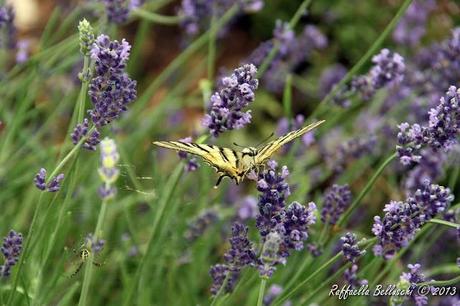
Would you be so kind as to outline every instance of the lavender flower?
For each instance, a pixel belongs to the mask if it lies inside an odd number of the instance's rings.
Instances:
[[[403,272],[400,278],[398,285],[399,288],[409,290],[411,293],[411,298],[414,302],[416,306],[422,306],[428,304],[428,299],[427,295],[423,295],[418,293],[416,289],[417,284],[428,281],[425,277],[421,272],[421,265],[417,263],[415,264],[409,264],[407,267],[409,268],[409,272]],[[405,298],[403,295],[399,297],[392,297],[391,300],[395,305],[402,304]]]
[[[0,266],[0,277],[6,278],[10,276],[12,267],[18,262],[22,249],[22,245],[23,239],[21,233],[17,233],[11,229],[7,236],[4,238],[2,247],[1,248],[1,252],[5,259],[4,264]]]
[[[414,0],[411,4],[403,17],[399,22],[393,33],[393,37],[394,41],[401,45],[415,46],[418,45],[421,39],[426,31],[426,25],[429,13],[434,9],[436,4],[434,0]]]
[[[127,21],[127,20],[129,16],[130,9],[126,0],[103,0],[103,1],[105,5],[107,17],[109,21],[117,24],[121,24]]]
[[[267,278],[271,277],[276,269],[276,265],[281,263],[282,264],[286,264],[286,259],[280,255],[280,250],[283,238],[282,238],[281,234],[276,231],[272,231],[265,237],[265,241],[263,245],[258,268],[260,275]]]
[[[203,125],[207,127],[215,138],[221,133],[227,130],[240,129],[250,122],[251,118],[250,111],[245,112],[242,110],[255,100],[255,91],[258,86],[258,81],[255,77],[257,72],[255,65],[249,64],[235,69],[231,76],[222,78],[222,83],[219,87],[220,89],[211,96],[209,112],[205,116],[203,120]]]
[[[40,190],[44,191],[46,190],[49,192],[56,192],[61,188],[60,184],[61,182],[64,178],[64,174],[61,173],[54,177],[52,179],[47,185],[46,182],[46,169],[43,168],[42,167],[36,175],[34,179],[35,186]]]
[[[73,144],[76,145],[82,138],[87,136],[89,129],[89,122],[87,118],[85,118],[82,123],[77,124],[72,133],[71,134],[71,139]],[[86,149],[91,151],[95,151],[96,150],[96,146],[100,143],[100,134],[96,127],[93,132],[91,134],[83,143],[82,147]]]
[[[374,249],[374,253],[378,256],[382,256],[386,259],[392,258],[398,250],[406,246],[423,224],[434,217],[439,213],[445,211],[453,200],[452,196],[449,189],[438,185],[432,184],[428,181],[425,181],[421,189],[418,189],[413,195],[409,195],[405,202],[392,201],[384,207],[385,214],[382,220],[378,215],[373,218],[375,222],[372,229],[373,233],[378,237],[378,242]]]
[[[370,70],[370,75],[372,79],[372,84],[374,88],[379,89],[388,85],[389,84],[399,83],[403,80],[405,69],[404,58],[397,53],[392,52],[387,49],[382,49],[379,54],[374,56],[371,61],[376,65]]]
[[[227,285],[224,289],[225,292],[231,292],[233,289],[242,268],[248,266],[254,266],[257,261],[257,257],[252,245],[247,236],[248,234],[248,229],[246,226],[239,223],[234,223],[232,229],[232,236],[230,239],[231,249],[226,253],[224,255],[225,264],[219,264],[211,267],[210,274],[213,280],[211,291],[214,295],[217,293],[223,284],[226,277],[228,275]]]
[[[411,169],[408,173],[406,178],[404,182],[404,186],[406,191],[412,192],[421,187],[424,181],[428,180],[433,182],[441,178],[444,172],[443,167],[447,159],[446,154],[439,151],[437,152],[429,148],[421,151],[420,155],[421,157],[415,167]]]
[[[240,10],[247,12],[255,12],[261,10],[264,4],[263,0],[221,0],[217,1],[201,0],[182,0],[182,2],[179,14],[183,16],[182,22],[182,26],[187,34],[190,36],[196,36],[201,32],[208,29],[213,15],[218,18],[222,16],[235,4],[239,5]]]
[[[319,84],[319,96],[322,98],[326,97],[327,95],[333,88],[347,73],[347,69],[343,66],[338,64],[326,68],[322,73],[320,77]],[[346,99],[342,100],[334,99],[334,102],[339,105],[344,107],[348,107],[350,102]]]
[[[345,236],[341,237],[342,245],[342,251],[346,260],[349,262],[353,263],[351,267],[346,269],[344,273],[345,278],[349,284],[353,287],[358,287],[367,284],[367,280],[358,280],[357,275],[358,266],[356,263],[359,257],[365,254],[365,250],[360,250],[357,243],[356,235],[348,232]]]
[[[291,131],[299,129],[304,126],[305,118],[302,114],[297,114],[291,121],[284,117],[279,120],[277,125],[276,134],[280,137],[286,134]],[[311,131],[301,136],[301,139],[304,146],[302,150],[309,146],[313,144],[315,140],[314,135],[314,131]],[[292,147],[292,143],[288,143],[281,148],[283,154],[286,154],[290,149]]]
[[[239,202],[237,214],[238,218],[241,220],[255,219],[257,215],[257,200],[255,197],[251,196],[246,196],[248,197],[245,197]]]
[[[350,205],[351,204],[352,196],[351,191],[348,184],[340,185],[335,184],[325,192],[325,195],[323,207],[321,214],[321,221],[332,225],[336,224],[339,218]]]
[[[117,41],[110,41],[109,37],[105,35],[100,35],[96,40],[91,50],[91,57],[95,62],[95,77],[91,80],[89,92],[94,108],[89,113],[94,124],[99,127],[107,124],[121,115],[121,113],[127,110],[127,105],[133,101],[136,97],[136,82],[130,79],[124,70],[128,59],[131,46],[124,40],[120,43]]]
[[[98,170],[99,175],[102,181],[103,181],[103,185],[99,189],[99,195],[104,199],[109,199],[113,197],[116,193],[116,189],[113,185],[118,178],[119,174],[119,170],[116,166],[119,159],[119,156],[115,142],[112,139],[106,138],[101,141],[100,149],[101,147],[101,166]]]
[[[0,47],[5,47],[13,50],[16,46],[16,28],[14,24],[15,17],[15,13],[12,7],[8,5],[0,6],[0,37],[6,37],[6,44],[0,40]]]
[[[283,289],[282,287],[276,284],[272,284],[268,289],[263,299],[263,304],[264,306],[268,306],[272,305],[272,304],[278,296],[282,293]],[[292,304],[292,302],[288,300],[281,305],[284,306],[291,306]]]
[[[18,48],[16,55],[16,63],[21,64],[25,63],[28,60],[29,56],[29,48],[30,44],[29,40],[25,39],[22,39],[17,42],[17,50]]]
[[[85,238],[85,247],[89,248],[94,254],[100,253],[103,249],[105,245],[106,241],[103,239],[99,239],[91,233],[89,233]]]
[[[187,161],[185,168],[187,172],[192,172],[197,170],[199,166],[199,165],[196,158],[194,157],[190,157],[189,159],[189,154],[185,152],[181,151],[177,153],[179,154],[180,159],[188,160]],[[187,137],[185,138],[179,140],[179,141],[188,143],[192,142],[192,138],[191,137]]]
[[[428,145],[435,150],[444,149],[445,151],[450,150],[457,141],[457,137],[460,130],[460,90],[451,85],[445,97],[441,97],[439,104],[434,108],[429,111],[429,122],[428,126],[420,126],[418,123],[411,126],[407,123],[403,123],[399,125],[400,131],[398,135],[398,146],[396,147],[401,163],[406,165],[411,163],[420,161],[421,157],[419,151],[422,145]]]
[[[219,217],[216,211],[212,209],[209,209],[201,214],[196,218],[189,223],[188,228],[185,234],[185,238],[189,241],[192,242],[201,237],[208,228],[214,223],[218,221]]]
[[[325,154],[329,161],[330,166],[336,175],[341,173],[344,171],[346,164],[348,160],[357,159],[370,154],[375,151],[377,141],[375,135],[370,135],[366,137],[359,137],[353,138],[342,143],[337,147],[334,150],[332,154]]]
[[[289,187],[285,180],[289,173],[289,172],[286,166],[282,167],[281,172],[276,173],[277,167],[277,163],[272,160],[267,163],[267,169],[259,174],[259,179],[257,183],[257,188],[260,193],[258,205],[259,209],[259,215],[256,219],[256,224],[262,237],[264,237],[276,226],[276,220],[273,219],[286,205],[286,199],[290,192]]]

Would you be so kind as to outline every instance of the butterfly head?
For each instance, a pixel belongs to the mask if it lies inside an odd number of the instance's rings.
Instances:
[[[258,149],[254,147],[248,147],[246,148],[245,148],[241,151],[243,155],[243,157],[247,155],[253,157],[257,155],[258,151]]]

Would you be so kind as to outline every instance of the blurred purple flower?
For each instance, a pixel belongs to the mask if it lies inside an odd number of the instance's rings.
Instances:
[[[224,292],[231,292],[239,276],[241,269],[247,266],[254,266],[257,261],[257,256],[251,242],[248,240],[248,229],[245,225],[238,223],[234,223],[232,229],[232,235],[230,239],[231,248],[224,256],[225,264],[218,264],[212,267],[211,266],[210,274],[213,280],[213,283],[211,289],[212,294],[215,295],[223,284],[226,276],[229,272],[229,280],[225,289]]]
[[[3,42],[0,38],[0,48],[5,47],[9,49],[14,49],[16,46],[16,28],[14,24],[15,16],[14,8],[8,5],[0,6],[0,37],[5,37],[7,42]]]
[[[272,304],[278,296],[282,293],[283,289],[282,287],[276,284],[272,284],[268,289],[263,299],[263,304],[264,306],[268,306],[272,305]],[[281,305],[284,306],[291,306],[292,304],[292,302],[288,300]]]
[[[100,147],[101,153],[100,164],[102,165],[98,168],[98,172],[101,179],[102,183],[98,190],[100,196],[103,200],[107,200],[113,198],[117,191],[114,185],[119,176],[120,171],[117,167],[117,164],[120,158],[115,141],[109,138],[106,138],[101,141]]]
[[[105,7],[108,20],[110,22],[118,24],[121,24],[127,21],[130,12],[130,8],[127,1],[125,0],[103,0]]]
[[[18,262],[22,248],[23,238],[21,233],[17,233],[13,230],[11,230],[5,238],[4,236],[3,244],[1,248],[1,252],[4,257],[4,264],[0,266],[0,277],[6,278],[10,276],[12,267]]]
[[[434,151],[431,149],[423,149],[420,154],[421,157],[417,164],[407,173],[407,177],[404,181],[404,187],[407,192],[412,192],[421,187],[424,181],[428,180],[433,182],[441,178],[444,172],[443,167],[445,165],[447,158],[445,153],[440,151]]]
[[[339,64],[335,64],[325,69],[322,73],[320,77],[319,84],[319,96],[322,98],[326,97],[327,95],[333,88],[347,73],[347,69],[343,66]],[[346,99],[334,99],[334,102],[340,106],[345,107],[349,106],[350,101]]]
[[[240,200],[239,202],[237,214],[238,218],[241,220],[255,219],[257,215],[257,200],[255,197],[251,196],[247,196]]]
[[[90,250],[96,254],[102,251],[105,245],[106,241],[103,239],[99,239],[92,234],[94,233],[89,233],[85,238],[85,247],[89,248]]]
[[[194,241],[203,235],[206,230],[214,223],[218,221],[219,217],[217,213],[214,209],[208,209],[193,220],[188,224],[188,227],[185,233],[185,238],[190,242]]]
[[[323,207],[321,213],[321,221],[332,225],[336,224],[340,217],[351,204],[352,196],[351,191],[348,185],[349,184],[341,185],[334,184],[333,186],[328,189],[325,193]]]
[[[29,48],[30,44],[29,40],[25,39],[22,39],[17,42],[17,50],[18,48],[16,55],[16,63],[21,64],[25,63],[28,60],[29,56]]]
[[[40,190],[44,191],[46,190],[49,192],[56,192],[61,188],[60,184],[61,182],[64,178],[64,174],[59,174],[53,178],[52,179],[47,185],[46,182],[46,169],[43,168],[42,167],[36,175],[34,179],[35,186]]]
[[[83,123],[80,123],[76,125],[76,126],[71,134],[71,139],[73,144],[76,145],[83,137],[87,136],[89,128],[89,122],[87,118],[84,118]],[[88,150],[94,151],[96,150],[96,146],[100,143],[100,134],[99,132],[96,128],[91,134],[84,142],[82,146],[84,148]]]
[[[355,288],[362,286],[367,285],[368,281],[365,279],[358,279],[357,273],[358,269],[358,265],[356,264],[352,264],[351,266],[344,271],[344,277],[348,284]]]
[[[416,0],[411,3],[405,14],[401,19],[395,29],[393,33],[393,37],[394,41],[401,45],[408,46],[415,46],[419,44],[421,39],[426,31],[426,25],[429,13],[436,7],[436,2],[433,0]]]
[[[278,122],[276,131],[276,135],[280,137],[288,133],[288,132],[302,128],[304,126],[305,118],[302,114],[297,114],[294,118],[290,120],[286,117],[282,117]],[[301,139],[304,146],[301,151],[304,152],[305,147],[309,147],[313,144],[315,140],[314,135],[314,131],[311,131],[301,136]],[[286,144],[281,148],[282,154],[286,154],[292,148],[293,142]]]
[[[453,197],[448,188],[430,183],[429,181],[425,181],[421,189],[418,190],[407,198],[405,202],[392,201],[384,207],[385,214],[382,220],[378,215],[373,218],[375,222],[371,231],[378,237],[378,242],[374,249],[375,255],[382,256],[386,259],[392,258],[398,250],[407,245],[421,226],[441,212],[445,211],[452,201]]]
[[[375,55],[372,59],[374,65],[370,71],[370,75],[372,80],[372,84],[375,89],[379,89],[386,86],[390,84],[400,83],[403,79],[405,70],[404,58],[400,55],[387,49],[382,49],[379,54]]]
[[[120,43],[117,41],[110,41],[109,37],[105,35],[100,35],[96,40],[91,50],[91,57],[95,62],[95,75],[91,81],[89,90],[89,94],[94,107],[89,113],[94,124],[99,127],[107,124],[121,115],[121,113],[127,110],[127,105],[133,101],[136,97],[136,81],[131,80],[124,70],[128,59],[131,46],[125,39]]]
[[[248,64],[235,69],[231,76],[222,78],[218,91],[211,96],[208,114],[206,114],[203,120],[203,125],[207,127],[215,138],[221,133],[228,130],[239,129],[243,127],[250,122],[251,118],[250,111],[245,112],[242,110],[255,100],[255,91],[258,86],[258,81],[256,78],[257,69],[254,65]]]
[[[264,2],[263,0],[220,0],[216,1],[204,0],[182,0],[181,9],[180,7],[179,14],[183,17],[182,26],[188,36],[195,36],[204,31],[209,29],[213,15],[219,18],[225,14],[233,5],[238,4],[240,11],[249,12],[256,12],[262,9]]]

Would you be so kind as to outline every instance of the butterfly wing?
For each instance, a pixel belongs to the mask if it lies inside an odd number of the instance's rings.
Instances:
[[[152,144],[162,147],[178,151],[186,152],[200,157],[207,163],[216,169],[217,172],[228,176],[232,178],[237,178],[239,174],[239,166],[241,158],[241,153],[228,148],[226,148],[210,145],[193,143],[189,143],[178,141],[156,141]]]
[[[273,154],[276,151],[282,146],[298,137],[299,137],[317,127],[326,120],[322,120],[317,122],[316,122],[294,131],[292,131],[281,137],[267,144],[260,149],[255,157],[255,164],[259,165],[267,161]]]

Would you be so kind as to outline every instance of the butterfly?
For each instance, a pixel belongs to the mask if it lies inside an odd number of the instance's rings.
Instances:
[[[322,124],[326,120],[321,120],[306,126],[300,129],[292,131],[267,144],[260,148],[248,147],[238,151],[228,148],[196,143],[189,143],[181,141],[156,141],[152,144],[162,147],[178,151],[186,152],[200,157],[217,171],[219,177],[215,187],[216,189],[224,177],[228,177],[234,180],[237,185],[244,179],[251,170],[257,170],[283,145],[301,136]]]

